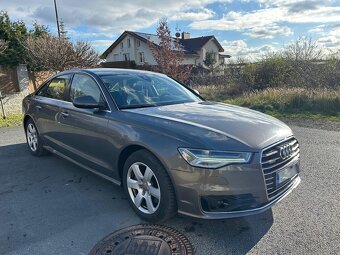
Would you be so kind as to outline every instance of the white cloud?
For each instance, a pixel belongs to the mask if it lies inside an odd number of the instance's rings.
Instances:
[[[171,20],[189,20],[193,21],[198,20],[206,20],[213,17],[216,14],[213,11],[205,8],[204,8],[199,11],[195,12],[181,12],[174,14],[171,18]]]
[[[332,1],[330,0],[258,0],[259,3],[267,7],[273,7],[271,6],[282,7],[288,7],[291,12],[299,12],[307,10],[312,10],[316,9],[321,6],[327,6],[331,5]]]
[[[95,41],[91,41],[92,45],[96,47],[108,47],[114,42],[111,40],[93,40]]]
[[[188,27],[196,30],[225,31],[239,31],[249,38],[266,39],[273,39],[279,36],[289,36],[293,34],[293,28],[300,24],[315,23],[315,28],[310,28],[308,32],[320,36],[319,43],[330,47],[337,47],[339,37],[336,33],[340,32],[330,25],[340,23],[340,6],[332,6],[336,0],[242,0],[246,1],[257,1],[261,6],[259,10],[245,11],[234,11],[225,8],[233,7],[228,5],[215,13],[209,8],[209,4],[218,2],[226,3],[233,0],[131,0],[120,1],[100,0],[93,1],[71,0],[57,0],[59,15],[64,21],[69,34],[72,39],[93,40],[96,47],[103,48],[110,44],[113,40],[106,40],[117,37],[123,30],[138,30],[147,28],[153,25],[162,17],[167,17],[171,21],[192,21]],[[51,30],[55,32],[55,17],[53,0],[35,0],[25,1],[19,0],[1,0],[1,9],[7,10],[12,19],[23,19],[26,23],[30,23],[34,20],[50,26]],[[243,44],[242,52],[250,53],[263,52],[272,48],[275,43],[261,47],[251,47]],[[226,12],[222,16],[221,11]],[[216,18],[218,14],[220,18]]]
[[[317,43],[322,47],[327,49],[328,51],[332,53],[339,52],[340,50],[340,26],[335,26],[335,27],[330,29],[326,28],[321,32],[320,33],[321,36],[317,39]]]
[[[267,27],[255,27],[248,30],[248,32],[243,33],[246,35],[248,35],[253,38],[269,39],[273,39],[275,37],[280,35],[283,36],[288,36],[293,34],[293,32],[290,28],[285,26],[282,27],[275,25]]]
[[[324,25],[320,25],[312,28],[308,30],[308,33],[313,34],[318,34],[324,31],[324,29],[325,25],[323,24]]]
[[[59,15],[65,22],[66,26],[73,27],[86,25],[90,27],[96,32],[103,32],[110,36],[121,32],[124,30],[136,30],[148,27],[154,24],[162,17],[167,17],[171,20],[202,20],[214,17],[214,12],[204,7],[210,3],[219,2],[228,2],[231,0],[173,0],[169,1],[153,0],[129,0],[121,1],[99,0],[93,1],[71,0],[57,0]],[[23,0],[1,0],[1,9],[7,10],[12,18],[18,19],[18,18],[30,23],[34,20],[38,20],[41,23],[55,25],[55,17],[53,1],[39,0],[21,1]]]
[[[190,25],[191,28],[199,30],[220,30],[239,31],[256,38],[273,38],[274,36],[281,35],[287,36],[293,33],[291,29],[287,26],[281,26],[282,23],[294,24],[307,23],[320,23],[322,24],[336,22],[340,22],[340,6],[334,7],[322,6],[315,9],[309,9],[299,12],[291,12],[288,7],[270,7],[248,12],[239,12],[231,11],[225,14],[221,19],[197,21],[192,22]]]
[[[245,58],[250,61],[255,61],[257,60],[264,55],[270,53],[277,51],[277,48],[270,44],[266,44],[261,46],[255,47],[248,46],[246,42],[243,40],[225,40],[221,42],[221,43],[225,51],[225,53],[231,55],[231,62],[239,57]]]

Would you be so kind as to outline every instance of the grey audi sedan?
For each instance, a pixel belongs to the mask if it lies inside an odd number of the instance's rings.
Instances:
[[[299,171],[299,145],[290,128],[282,122],[270,116],[248,109],[231,105],[206,101],[195,91],[163,74],[144,71],[116,69],[88,69],[64,71],[50,78],[34,93],[23,99],[24,125],[28,147],[31,153],[37,156],[50,152],[68,160],[118,185],[122,186],[134,211],[145,221],[163,221],[179,213],[199,218],[214,219],[237,217],[259,213],[270,208],[287,195],[300,183]]]

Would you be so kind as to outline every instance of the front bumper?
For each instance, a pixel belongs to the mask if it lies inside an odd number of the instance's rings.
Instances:
[[[232,165],[216,170],[192,168],[187,172],[173,170],[171,174],[174,181],[178,204],[178,212],[182,214],[198,218],[213,219],[218,219],[240,217],[260,213],[272,207],[290,193],[301,181],[299,176],[297,175],[290,179],[282,192],[273,198],[268,198],[265,180],[260,161],[261,154],[255,152],[252,162],[248,164]],[[204,200],[208,201],[209,199],[221,202],[226,201],[226,206],[221,208],[212,206],[210,208],[210,203],[204,203]],[[297,158],[290,162],[290,166],[295,165],[299,171],[299,159]]]
[[[183,211],[179,211],[179,213],[193,217],[208,219],[220,219],[231,218],[247,216],[256,214],[261,213],[271,208],[272,207],[288,195],[294,189],[298,186],[301,181],[300,177],[298,176],[297,175],[291,183],[290,186],[284,193],[277,197],[273,200],[259,207],[253,209],[249,209],[237,211],[225,212],[208,212],[202,211],[202,214],[198,215],[193,214]]]

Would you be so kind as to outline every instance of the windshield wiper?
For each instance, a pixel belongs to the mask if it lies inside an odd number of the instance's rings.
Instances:
[[[127,105],[119,107],[121,109],[129,109],[142,108],[151,107],[155,107],[158,105],[156,104],[143,104],[139,105]]]

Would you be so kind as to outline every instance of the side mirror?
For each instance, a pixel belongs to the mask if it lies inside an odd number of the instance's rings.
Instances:
[[[104,106],[104,104],[103,103],[99,103],[91,96],[80,96],[73,99],[73,105],[78,108],[91,109],[99,108],[103,108]]]
[[[192,90],[194,90],[196,94],[200,95],[199,91],[195,89]]]

